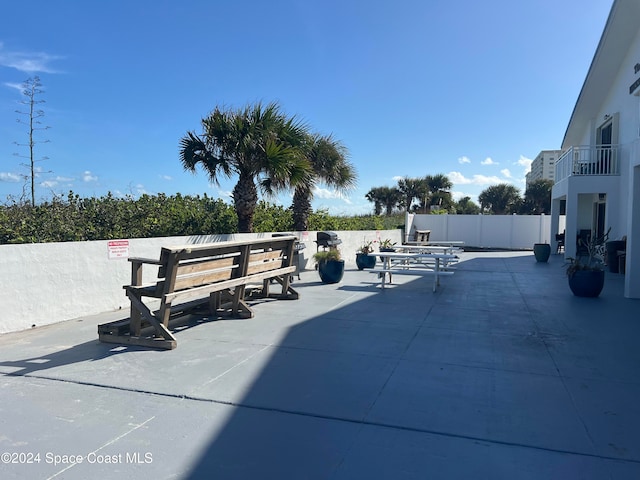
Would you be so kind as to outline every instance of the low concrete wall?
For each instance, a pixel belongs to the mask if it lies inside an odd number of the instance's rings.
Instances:
[[[130,283],[131,269],[126,256],[158,258],[160,247],[196,243],[205,243],[239,239],[270,237],[271,233],[247,234],[171,237],[143,239],[129,239],[125,247],[112,244],[108,241],[73,242],[13,245],[0,245],[0,264],[2,268],[0,279],[1,304],[0,315],[0,333],[16,331],[113,310],[128,309],[129,305],[122,286]],[[347,268],[355,266],[355,252],[364,241],[377,241],[388,238],[395,242],[401,243],[401,230],[384,231],[354,231],[336,232],[341,240],[340,250],[347,264]],[[303,266],[313,269],[313,262],[309,260],[316,251],[316,232],[294,233],[306,245],[301,258]],[[152,281],[157,273],[156,269],[148,268],[144,277],[145,281]],[[118,248],[125,250],[119,253]]]

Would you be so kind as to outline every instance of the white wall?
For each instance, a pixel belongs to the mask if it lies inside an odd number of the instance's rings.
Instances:
[[[109,259],[108,241],[92,241],[14,245],[0,245],[0,263],[2,270],[0,276],[0,299],[2,307],[0,311],[0,333],[15,331],[113,310],[130,308],[122,286],[130,283],[131,267],[126,258]],[[271,232],[265,234],[245,234],[171,237],[129,240],[129,256],[158,258],[161,247],[166,246],[271,236]],[[348,267],[355,263],[355,254],[358,247],[367,239],[372,241],[387,238],[399,243],[401,239],[400,230],[384,231],[361,231],[337,232],[342,242],[340,249]],[[316,231],[296,234],[306,246],[302,253],[304,259],[309,259],[316,250]],[[144,281],[151,281],[158,271],[150,267],[144,275]],[[309,261],[308,268],[313,268],[313,263]]]
[[[411,225],[410,236],[415,229],[424,230],[431,230],[430,240],[437,241],[451,240],[464,241],[467,246],[488,248],[523,249],[531,249],[534,243],[555,243],[550,241],[550,227],[551,217],[547,215],[434,215],[417,214],[409,216],[408,224]],[[564,216],[560,216],[560,232],[564,231]]]

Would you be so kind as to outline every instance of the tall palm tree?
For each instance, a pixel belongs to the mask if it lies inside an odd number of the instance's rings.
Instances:
[[[404,177],[398,181],[397,187],[403,197],[402,203],[406,211],[410,212],[414,200],[422,197],[422,194],[425,189],[425,184],[423,179],[417,178]]]
[[[258,200],[258,189],[267,194],[295,186],[306,181],[311,173],[309,164],[304,153],[304,145],[308,136],[307,127],[295,118],[284,114],[277,103],[273,102],[264,106],[260,103],[235,110],[231,109],[223,110],[218,107],[207,117],[202,120],[203,133],[199,136],[190,130],[180,141],[180,159],[184,169],[194,172],[199,164],[208,174],[211,182],[219,186],[219,177],[239,176],[233,191],[234,207],[238,217],[238,232],[253,232],[253,217]]]
[[[356,176],[355,169],[351,163],[347,161],[347,150],[345,146],[331,136],[321,136],[316,134],[309,136],[305,150],[307,159],[313,172],[305,181],[298,184],[295,188],[292,205],[294,230],[299,231],[306,231],[308,227],[308,217],[312,210],[311,203],[315,186],[319,181],[343,194],[355,186]]]
[[[430,205],[438,205],[443,209],[447,209],[451,206],[453,202],[450,191],[453,186],[453,184],[447,176],[443,174],[436,174],[434,175],[427,175],[425,179],[430,195]]]

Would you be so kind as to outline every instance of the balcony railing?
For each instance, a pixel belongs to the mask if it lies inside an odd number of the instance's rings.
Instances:
[[[557,182],[570,176],[620,175],[619,149],[617,145],[602,145],[600,146],[573,146],[566,150],[560,157],[556,163],[555,168],[555,181]]]

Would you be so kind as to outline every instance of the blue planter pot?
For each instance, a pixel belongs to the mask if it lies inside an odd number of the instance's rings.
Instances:
[[[538,244],[534,244],[533,250],[537,262],[543,263],[547,262],[550,256],[551,250],[550,244],[536,243]]]
[[[356,263],[358,270],[362,270],[366,268],[374,268],[376,263],[376,256],[371,256],[367,254],[361,253],[356,253]]]
[[[569,286],[574,295],[581,297],[591,297],[591,298],[599,296],[604,286],[605,274],[603,270],[594,271],[584,270],[578,270],[569,277]]]
[[[344,272],[344,260],[330,260],[328,261],[321,261],[318,265],[318,271],[322,282],[324,283],[331,284],[340,282],[343,276]]]

